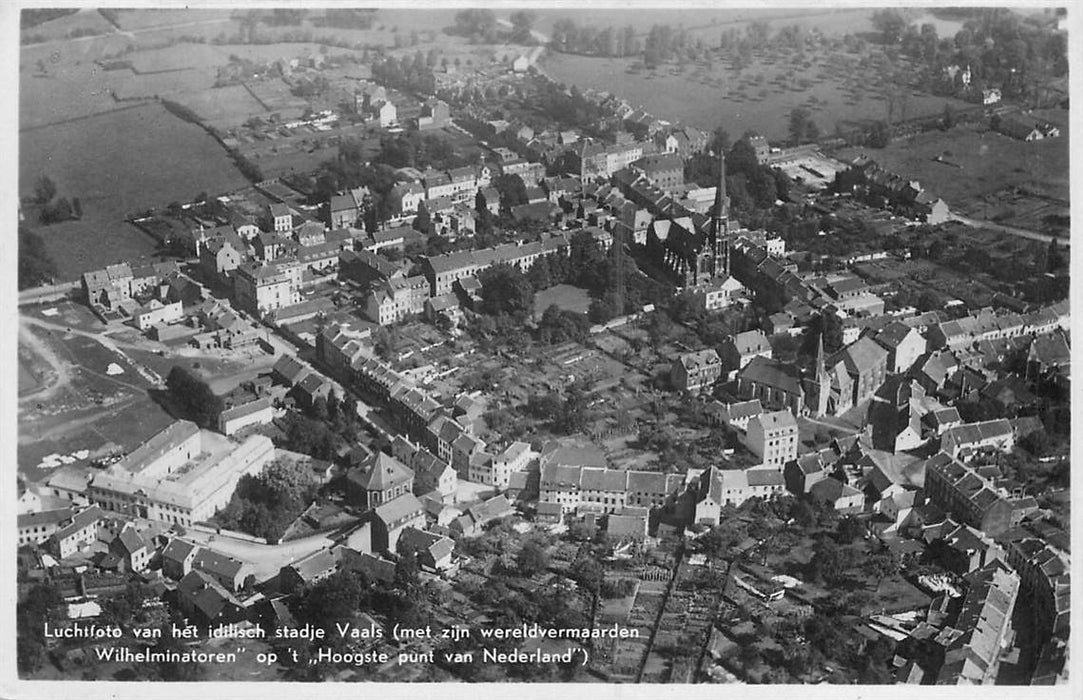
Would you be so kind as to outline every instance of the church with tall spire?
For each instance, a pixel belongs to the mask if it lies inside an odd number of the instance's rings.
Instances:
[[[852,379],[841,361],[829,363],[825,357],[822,332],[818,339],[816,358],[812,376],[806,379],[806,401],[810,414],[814,416],[839,416],[853,407],[852,394]]]
[[[727,193],[725,158],[724,152],[719,153],[719,179],[716,190],[711,223],[711,233],[710,244],[713,261],[713,274],[728,276],[730,272],[730,223],[729,214],[730,200]]]
[[[648,251],[658,264],[669,273],[674,282],[680,286],[689,287],[705,284],[719,278],[724,279],[730,275],[730,256],[731,238],[736,229],[735,222],[730,219],[730,200],[726,187],[725,153],[719,153],[719,180],[710,217],[693,213],[656,219],[649,228],[646,242]]]

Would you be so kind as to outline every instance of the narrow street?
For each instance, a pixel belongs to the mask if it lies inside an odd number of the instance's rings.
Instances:
[[[319,534],[276,545],[262,544],[228,536],[187,529],[185,538],[240,560],[251,563],[255,568],[255,576],[258,581],[263,582],[277,575],[282,567],[313,552],[331,546],[334,542],[324,535]]]

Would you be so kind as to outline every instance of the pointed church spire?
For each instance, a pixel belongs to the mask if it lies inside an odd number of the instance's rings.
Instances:
[[[817,378],[822,377],[825,373],[824,347],[823,344],[823,333],[821,332],[818,338],[818,342],[816,358],[816,374]]]
[[[712,221],[712,252],[715,256],[714,273],[730,274],[730,256],[728,230],[729,206],[729,199],[726,187],[725,153],[720,148],[719,157],[719,180],[716,191]],[[719,266],[719,256],[722,260]]]

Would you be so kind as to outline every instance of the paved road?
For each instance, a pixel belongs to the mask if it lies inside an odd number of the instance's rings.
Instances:
[[[70,282],[27,289],[20,291],[18,304],[21,306],[63,300],[67,298],[71,292],[78,290],[80,287],[80,282]]]
[[[1053,236],[1026,229],[1022,229],[984,220],[968,218],[952,212],[951,219],[972,227],[993,230],[1011,235],[1041,242],[1048,243],[1055,238],[1059,245],[1070,246],[1070,238]]]
[[[277,545],[260,544],[219,534],[211,534],[187,528],[185,537],[199,544],[205,545],[219,552],[252,564],[255,569],[255,576],[261,583],[277,575],[282,567],[315,551],[332,546],[333,542],[324,535],[319,534]]]

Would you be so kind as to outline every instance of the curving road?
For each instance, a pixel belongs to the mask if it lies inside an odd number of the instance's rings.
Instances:
[[[265,581],[277,575],[282,567],[313,552],[331,546],[334,542],[322,533],[276,545],[262,544],[220,534],[208,533],[187,528],[185,538],[194,542],[253,565],[256,579],[261,582]]]

